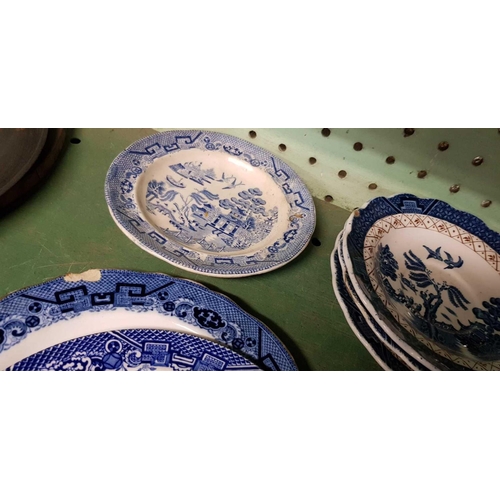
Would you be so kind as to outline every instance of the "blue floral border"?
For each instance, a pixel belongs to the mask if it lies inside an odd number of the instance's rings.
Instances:
[[[146,137],[134,143],[116,157],[108,171],[105,184],[105,197],[114,219],[121,228],[143,247],[176,266],[195,272],[224,276],[239,276],[263,273],[282,266],[300,254],[309,242],[316,226],[316,214],[313,198],[300,178],[288,165],[265,150],[244,140],[221,133],[196,130],[162,132]],[[218,150],[246,161],[252,166],[264,170],[281,188],[291,208],[297,211],[289,220],[289,225],[282,237],[268,248],[255,254],[232,257],[204,255],[205,261],[200,258],[200,253],[186,248],[158,233],[153,226],[140,217],[134,199],[130,194],[139,175],[157,158],[179,151],[194,148],[211,151]],[[125,182],[128,189],[122,190]]]

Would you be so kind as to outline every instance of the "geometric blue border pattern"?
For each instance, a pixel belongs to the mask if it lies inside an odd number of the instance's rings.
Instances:
[[[392,215],[406,213],[428,215],[454,224],[480,238],[498,253],[500,253],[500,235],[491,229],[479,218],[469,213],[455,209],[445,202],[434,199],[423,199],[411,194],[399,194],[389,198],[379,197],[372,200],[364,207],[359,209],[359,216],[353,218],[352,228],[348,236],[348,241],[353,243],[355,247],[363,248],[365,236],[374,223],[380,219]]]
[[[281,341],[261,322],[244,311],[231,300],[197,283],[158,273],[148,273],[120,270],[101,270],[101,279],[97,281],[66,282],[63,277],[15,292],[0,301],[0,354],[36,331],[56,322],[70,320],[86,311],[97,313],[103,310],[125,309],[139,313],[153,311],[166,316],[172,316],[203,329],[217,342],[224,345],[250,360],[263,370],[274,370],[293,371],[297,370],[295,362]]]
[[[134,143],[116,157],[108,171],[105,184],[105,195],[108,206],[120,228],[141,246],[174,265],[194,272],[222,276],[233,277],[263,273],[284,265],[298,255],[306,247],[315,229],[316,217],[313,198],[300,178],[287,164],[267,151],[244,140],[221,133],[194,130],[163,132],[146,137]],[[149,222],[140,217],[133,191],[134,186],[140,176],[155,159],[181,150],[198,149],[204,151],[219,151],[247,162],[249,166],[266,172],[282,191],[290,207],[288,227],[282,236],[268,247],[253,254],[241,255],[225,258],[215,255],[203,254],[183,246],[179,242],[166,238],[164,234],[159,234]]]
[[[153,371],[166,368],[176,371],[224,371],[259,370],[256,366],[247,359],[233,351],[212,341],[192,335],[169,331],[146,329],[131,329],[98,333],[66,341],[33,354],[9,367],[5,371],[104,371],[108,370],[119,371]]]
[[[436,199],[423,199],[411,194],[399,194],[389,198],[381,197],[375,198],[359,209],[357,216],[353,217],[351,230],[346,236],[347,247],[355,275],[358,277],[364,290],[375,308],[387,323],[391,324],[407,342],[424,355],[426,359],[431,359],[434,364],[441,365],[450,370],[470,371],[470,369],[457,364],[433,352],[407,332],[393,317],[387,310],[373,288],[367,271],[363,254],[364,242],[366,235],[375,222],[380,219],[392,215],[406,213],[418,214],[431,216],[454,224],[482,240],[500,254],[500,234],[492,230],[479,218],[469,213],[455,209],[447,203]]]

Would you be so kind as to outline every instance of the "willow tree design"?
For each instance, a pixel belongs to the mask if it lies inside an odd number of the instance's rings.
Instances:
[[[491,360],[500,358],[500,336],[494,332],[500,332],[500,298],[491,298],[489,302],[484,301],[482,305],[484,309],[473,307],[472,312],[479,321],[469,321],[467,325],[462,323],[459,318],[459,310],[468,311],[471,303],[458,288],[444,281],[438,282],[432,275],[432,270],[411,250],[404,253],[405,267],[409,272],[406,277],[399,269],[399,265],[388,245],[380,245],[377,252],[377,260],[384,288],[392,299],[404,305],[409,311],[412,325],[429,338],[455,351],[465,351],[483,360]],[[444,258],[441,246],[434,250],[424,245],[423,246],[428,253],[427,259],[433,259],[443,263],[443,269],[450,272],[463,266],[464,262],[461,257],[455,258],[444,250]],[[452,324],[454,320],[459,325],[458,329]],[[445,320],[438,319],[438,315]]]
[[[234,249],[245,249],[265,239],[271,232],[278,218],[278,207],[268,207],[261,190],[256,186],[240,190],[236,189],[245,184],[234,177],[223,174],[217,177],[213,169],[203,169],[201,163],[197,164],[190,162],[185,164],[176,164],[169,167],[179,178],[167,175],[165,180],[151,180],[148,184],[146,196],[147,210],[152,213],[158,213],[168,217],[170,226],[162,229],[187,244],[195,243],[205,250],[216,252],[225,252]],[[184,184],[187,179],[198,186],[194,189],[192,183],[189,187]],[[216,183],[224,195],[217,194]]]

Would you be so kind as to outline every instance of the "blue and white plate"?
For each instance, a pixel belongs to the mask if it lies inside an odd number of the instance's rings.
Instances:
[[[131,240],[150,253],[176,266],[196,273],[224,277],[238,277],[264,273],[282,266],[300,254],[310,240],[315,227],[315,209],[312,197],[296,173],[286,164],[263,149],[243,140],[219,133],[194,130],[158,133],[140,140],[130,146],[115,159],[109,169],[105,186],[106,199],[113,218],[120,228]]]
[[[101,332],[128,329],[158,329],[191,334],[220,343],[256,364],[259,368],[274,370],[298,370],[291,355],[277,337],[262,323],[248,314],[226,297],[192,281],[175,278],[162,274],[115,270],[91,270],[78,275],[69,275],[35,286],[17,291],[0,301],[0,371],[34,354],[61,343]]]
[[[375,360],[384,370],[393,371],[407,371],[410,369],[389,349],[380,340],[380,339],[370,327],[356,305],[349,293],[345,285],[338,250],[338,239],[337,237],[336,247],[331,256],[331,265],[333,281],[333,286],[336,297],[349,325],[358,338]]]
[[[110,331],[81,337],[63,342],[36,353],[8,367],[6,371],[177,371],[236,371],[259,370],[259,368],[247,359],[233,351],[214,342],[192,335],[166,331],[133,329],[133,330]]]
[[[346,225],[344,241],[344,254],[349,273],[357,292],[370,314],[376,311],[381,319],[380,325],[394,340],[403,339],[415,351],[437,366],[441,365],[448,369],[485,370],[499,370],[500,364],[500,235],[489,228],[477,217],[455,209],[446,203],[438,200],[418,198],[412,195],[403,194],[388,198],[376,198],[354,213]]]
[[[339,262],[340,262],[344,284],[353,302],[364,319],[362,334],[363,336],[363,332],[368,326],[378,338],[381,344],[392,352],[396,358],[405,364],[409,368],[414,371],[424,371],[433,370],[436,368],[420,356],[416,359],[411,356],[395,342],[385,332],[373,318],[369,314],[363,306],[354,288],[347,272],[346,266],[344,261],[342,244],[343,238],[343,232],[342,230],[337,239],[334,252],[338,252]],[[332,260],[332,270],[334,265]],[[332,259],[334,258],[332,253]],[[358,325],[361,323],[358,321]]]

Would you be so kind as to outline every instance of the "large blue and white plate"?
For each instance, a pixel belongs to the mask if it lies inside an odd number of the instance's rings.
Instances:
[[[359,334],[366,337],[366,327],[371,328],[381,344],[386,348],[393,353],[396,358],[402,362],[409,368],[414,371],[424,371],[433,370],[436,368],[420,356],[416,359],[409,354],[389,337],[379,325],[369,314],[364,307],[355,290],[348,274],[343,255],[343,231],[340,232],[336,242],[334,252],[338,252],[338,256],[341,268],[344,285],[348,292],[358,311],[364,317],[364,322],[358,321],[350,327],[356,326],[363,329]],[[332,270],[334,267],[334,256],[332,252]]]
[[[344,241],[344,254],[352,281],[363,303],[371,314],[377,312],[380,324],[394,340],[403,339],[413,349],[437,366],[442,365],[445,369],[480,370],[500,370],[500,235],[489,228],[477,217],[458,210],[439,200],[418,198],[412,195],[403,194],[388,198],[376,198],[353,214],[346,225]]]
[[[147,273],[119,270],[91,270],[78,275],[69,275],[15,292],[0,301],[0,371],[38,352],[67,341],[102,332],[129,329],[158,329],[191,334],[220,343],[256,364],[259,368],[273,370],[298,370],[290,354],[278,338],[262,323],[244,311],[228,298],[192,281],[170,277],[164,274]]]
[[[63,342],[36,353],[8,367],[6,371],[246,371],[259,370],[259,368],[247,359],[233,351],[212,341],[192,335],[166,331],[133,329],[107,332],[85,336]]]
[[[331,258],[331,266],[333,281],[333,286],[336,297],[348,323],[351,328],[360,341],[375,360],[384,370],[391,371],[408,371],[409,369],[396,355],[381,342],[379,337],[375,333],[369,326],[350,295],[346,287],[343,276],[338,249],[338,240],[336,241],[336,247],[332,253]]]
[[[309,242],[315,227],[315,209],[312,197],[299,177],[288,165],[265,150],[241,139],[215,132],[192,130],[163,132],[138,140],[117,156],[108,170],[105,187],[106,200],[113,218],[123,232],[144,250],[176,266],[196,273],[224,277],[237,277],[264,273],[282,266],[299,255]]]

